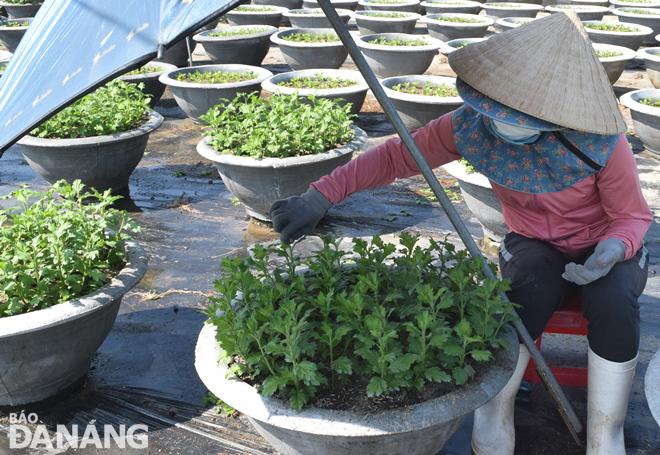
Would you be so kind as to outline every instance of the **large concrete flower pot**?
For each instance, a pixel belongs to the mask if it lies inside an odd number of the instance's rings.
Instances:
[[[288,9],[283,7],[271,5],[242,5],[240,12],[235,9],[226,13],[225,15],[230,26],[259,25],[267,25],[275,27],[279,27],[282,22],[283,15]]]
[[[408,75],[382,79],[381,84],[407,129],[412,130],[423,126],[432,120],[458,108],[463,104],[463,100],[458,95],[454,97],[438,97],[404,93],[391,88],[397,85],[408,83],[419,83],[420,87],[431,85],[442,85],[455,86],[455,78],[451,77],[424,75]]]
[[[426,24],[430,36],[445,42],[455,39],[462,38],[483,38],[488,28],[494,25],[495,21],[491,18],[477,15],[457,13],[443,13],[439,14],[429,14],[425,16],[423,20]],[[463,20],[473,20],[477,22],[452,22],[450,18],[457,18]]]
[[[29,26],[33,18],[22,18],[20,19],[10,19],[0,20],[0,42],[6,47],[9,52],[14,53]],[[8,26],[11,24],[18,24],[28,23],[27,25],[13,26]]]
[[[26,135],[17,142],[24,157],[32,169],[51,184],[61,179],[71,183],[79,178],[85,186],[93,187],[102,192],[108,189],[117,192],[126,188],[131,174],[143,157],[150,133],[162,123],[163,117],[155,111],[151,111],[149,120],[137,128],[119,134],[69,139],[48,139]]]
[[[394,0],[390,3],[384,3],[365,0],[359,0],[358,6],[367,11],[390,11],[411,12],[420,14],[422,13],[422,9],[420,0]]]
[[[476,15],[480,13],[482,9],[482,3],[476,1],[466,0],[462,1],[446,0],[430,0],[428,1],[422,1],[420,4],[424,9],[427,15],[430,14],[456,13],[467,14],[474,14]]]
[[[163,84],[169,87],[179,107],[196,123],[205,123],[199,118],[211,108],[221,103],[223,99],[232,101],[238,93],[244,93],[261,92],[261,83],[273,73],[261,67],[247,65],[233,64],[227,65],[204,65],[178,69],[163,74],[158,78]],[[215,72],[242,73],[251,71],[257,74],[257,78],[245,81],[219,84],[194,83],[176,80],[179,74],[193,73],[197,71],[202,72]]]
[[[637,53],[631,49],[625,48],[625,47],[594,43],[593,46],[596,51],[614,52],[622,55],[618,55],[609,57],[599,57],[599,60],[605,69],[611,84],[614,84],[621,76],[629,61],[633,60],[637,55]]]
[[[9,19],[26,18],[33,18],[43,3],[28,3],[24,4],[10,3],[0,1],[0,7],[4,8],[6,12]]]
[[[616,8],[621,8],[628,7],[637,9],[638,8],[660,8],[660,0],[643,0],[637,1],[631,0],[627,1],[623,0],[609,0],[609,6]],[[578,0],[572,0],[575,2]],[[583,0],[581,1],[587,1]]]
[[[230,191],[243,205],[250,216],[263,221],[270,221],[269,210],[272,204],[277,200],[299,195],[305,192],[311,183],[330,173],[337,167],[347,163],[352,158],[353,152],[360,149],[368,139],[366,133],[354,126],[356,133],[352,141],[340,147],[319,154],[296,157],[254,159],[249,157],[221,154],[208,144],[210,138],[205,138],[197,144],[197,152],[202,156],[214,162],[224,183]]]
[[[348,55],[348,51],[340,40],[328,42],[296,42],[283,39],[295,33],[317,35],[329,34],[336,35],[334,29],[330,28],[290,28],[271,35],[271,41],[277,45],[282,53],[287,64],[295,71],[299,70],[319,68],[336,69],[340,68],[345,61]]]
[[[458,161],[454,161],[443,166],[443,169],[457,179],[462,193],[467,206],[482,226],[484,234],[484,240],[490,239],[495,242],[499,243],[504,235],[510,230],[503,218],[502,212],[501,203],[495,194],[488,180],[484,175],[477,172],[468,173],[464,165]]]
[[[123,296],[139,282],[147,270],[147,261],[145,253],[137,242],[127,241],[128,262],[117,276],[100,289],[79,299],[65,302],[29,313],[0,318],[0,402],[0,406],[16,406],[43,400],[72,385],[88,371],[93,355],[105,339],[113,326]]]
[[[637,52],[637,56],[644,59],[646,72],[647,75],[654,88],[660,89],[660,47],[653,47],[641,49]],[[656,38],[660,38],[658,34]]]
[[[483,4],[483,7],[485,14],[495,20],[507,17],[518,17],[535,18],[539,12],[544,10],[544,7],[540,5],[531,3],[521,3],[515,2],[511,3],[501,2],[495,2],[491,3],[487,3]]]
[[[276,27],[265,25],[248,25],[242,26],[223,27],[222,29],[209,30],[202,32],[193,36],[193,40],[203,45],[205,51],[213,64],[239,64],[255,66],[260,66],[269,50],[270,44],[270,36],[278,30]],[[245,35],[231,36],[212,36],[212,34],[220,31],[227,32],[235,32],[260,30],[264,30],[256,33],[246,33]]]
[[[359,71],[324,69],[310,69],[277,74],[262,82],[262,89],[273,93],[278,92],[289,95],[296,92],[303,103],[311,103],[308,97],[313,94],[316,98],[323,98],[333,100],[339,100],[338,103],[343,106],[349,103],[351,104],[351,114],[357,115],[360,111],[365,99],[369,87]],[[353,80],[359,83],[346,87],[326,89],[315,89],[293,88],[279,86],[278,84],[289,81],[294,78],[308,78],[317,79],[317,74],[321,74],[323,77],[338,78],[346,80]]]
[[[628,92],[620,97],[620,102],[626,107],[630,109],[634,129],[646,149],[657,157],[660,157],[660,108],[641,104],[641,101],[650,98],[660,101],[660,89],[641,89]]]
[[[619,22],[625,22],[645,26],[652,29],[653,33],[646,36],[642,43],[645,45],[657,45],[658,41],[654,38],[660,31],[660,9],[656,8],[644,8],[623,7],[611,9],[611,13],[618,17]]]
[[[218,364],[220,349],[215,337],[216,328],[209,324],[201,330],[195,350],[195,368],[201,380],[213,394],[248,417],[255,429],[282,455],[378,455],[389,454],[434,455],[456,431],[468,414],[493,398],[505,385],[512,373],[517,359],[517,349],[510,350],[502,349],[498,350],[491,368],[478,373],[480,377],[443,396],[414,405],[366,414],[348,411],[334,411],[315,408],[307,408],[298,413],[279,399],[259,395],[255,388],[232,376],[227,378],[228,366]],[[516,333],[512,331],[503,335],[510,346],[517,346]]]
[[[537,18],[521,17],[504,17],[496,20],[494,26],[495,32],[500,33],[520,26],[528,23]]]
[[[397,33],[412,34],[418,21],[422,16],[416,13],[395,11],[356,11],[353,16],[359,31],[360,35],[366,35],[382,33]],[[377,16],[380,14],[389,14],[390,12],[403,17],[389,17]]]
[[[327,29],[332,28],[332,25],[327,17],[320,8],[304,8],[302,9],[290,10],[284,13],[284,17],[287,17],[293,28],[320,28]],[[344,24],[347,24],[351,17],[352,11],[348,9],[339,8],[335,10]]]
[[[194,52],[197,45],[197,42],[191,39],[184,38],[172,45],[164,51],[163,55],[159,59],[158,57],[153,60],[155,62],[161,62],[171,64],[177,67],[181,67],[188,66],[190,62],[190,56]],[[188,46],[190,46],[190,54],[189,56]]]
[[[628,48],[637,51],[645,40],[649,37],[653,35],[653,30],[649,27],[642,25],[627,22],[597,21],[582,21],[588,36],[593,43],[598,43],[614,45]],[[630,28],[635,31],[625,32],[602,30],[597,30],[589,27],[590,24],[605,24],[609,25],[616,24]]]
[[[376,34],[359,36],[355,43],[360,47],[365,59],[377,77],[382,78],[414,74],[423,74],[430,66],[435,56],[443,45],[442,41],[431,37],[407,34],[387,33]],[[378,44],[368,42],[381,39],[381,38],[389,40],[394,39],[412,40],[423,39],[428,44],[416,46],[399,46]]]
[[[592,20],[602,20],[604,15],[610,12],[609,8],[603,6],[587,5],[568,5],[556,4],[546,6],[545,9],[548,13],[554,14],[571,10],[575,12],[581,21]]]
[[[447,55],[456,50],[472,43],[483,41],[489,38],[461,38],[447,41],[444,45],[439,51],[445,55]]]
[[[150,106],[155,107],[165,91],[165,85],[158,79],[164,73],[178,69],[175,65],[162,62],[148,62],[145,66],[153,71],[147,73],[119,76],[124,81],[133,84],[144,84],[142,91],[151,97]]]

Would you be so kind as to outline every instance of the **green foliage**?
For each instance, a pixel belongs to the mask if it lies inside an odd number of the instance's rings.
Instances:
[[[372,11],[368,11],[361,14],[357,17],[367,16],[366,17],[389,18],[403,18],[411,16],[404,12],[391,11],[391,12]]]
[[[16,4],[38,4],[42,3],[42,0],[4,0],[5,3]]]
[[[121,80],[115,79],[104,86],[85,96],[47,120],[31,131],[31,135],[43,138],[76,138],[115,134],[127,131],[135,128],[148,119],[149,104],[151,97],[142,92],[143,84],[130,84]]]
[[[638,103],[645,105],[653,107],[660,107],[660,99],[651,97],[638,101],[640,102]]]
[[[354,132],[351,127],[354,115],[350,114],[350,103],[344,106],[338,105],[338,100],[318,99],[313,96],[308,97],[312,104],[303,104],[296,91],[291,95],[275,94],[268,100],[261,99],[256,93],[248,94],[239,93],[233,101],[224,100],[226,104],[216,106],[200,117],[207,124],[203,129],[210,138],[210,146],[222,153],[255,158],[300,156],[321,153],[353,140]]]
[[[382,37],[368,41],[368,43],[373,44],[391,46],[425,46],[429,45],[428,41],[422,38],[413,39],[393,38],[388,38]]]
[[[430,382],[450,382],[461,385],[473,376],[478,363],[491,359],[491,352],[506,344],[498,335],[505,323],[512,320],[513,305],[499,296],[509,287],[506,282],[484,278],[481,259],[475,259],[446,242],[430,241],[430,246],[423,248],[417,245],[420,236],[402,232],[398,247],[375,236],[370,242],[355,238],[352,252],[340,251],[336,237],[322,235],[323,247],[304,261],[294,253],[293,245],[254,246],[252,257],[223,259],[223,276],[213,283],[220,297],[212,297],[208,310],[209,322],[217,326],[217,339],[222,349],[220,361],[230,364],[230,374],[251,378],[264,396],[274,395],[289,402],[298,411],[313,397],[320,387],[354,383],[367,384],[364,392],[370,397],[391,394],[403,389],[415,388],[420,391]],[[284,264],[271,268],[269,259],[277,256]],[[299,266],[307,272],[294,273]]]
[[[289,88],[310,89],[325,89],[349,87],[350,86],[357,85],[359,82],[355,80],[340,78],[342,77],[330,77],[324,76],[322,72],[317,72],[312,78],[311,76],[305,77],[294,77],[287,81],[278,83],[277,85]]]
[[[455,85],[435,84],[430,83],[422,86],[420,86],[420,82],[416,81],[417,82],[408,82],[396,85],[391,88],[393,90],[404,93],[427,96],[448,97],[455,97],[459,96]]]
[[[636,28],[614,23],[609,24],[603,23],[590,23],[586,22],[583,24],[585,28],[602,31],[621,32],[639,32],[639,29]]]
[[[9,28],[14,27],[26,27],[30,25],[30,22],[26,21],[7,21],[6,23],[2,24],[0,24],[0,28],[9,27]]]
[[[596,50],[597,57],[600,58],[605,58],[622,56],[623,52],[614,51],[602,50]]]
[[[129,76],[145,74],[160,72],[164,70],[163,67],[159,66],[151,65],[144,65],[144,66],[126,73],[122,76]]]
[[[251,80],[258,78],[258,74],[254,73],[253,71],[237,72],[209,71],[197,71],[190,73],[181,73],[177,75],[176,80],[181,82],[213,84],[222,84],[239,82]]]
[[[0,198],[6,200],[13,199],[19,204],[0,211],[0,317],[16,315],[41,309],[88,294],[103,286],[117,267],[121,266],[126,257],[123,242],[129,238],[127,232],[139,230],[137,224],[130,220],[126,213],[111,208],[112,203],[121,197],[111,195],[110,190],[102,194],[96,191],[84,192],[82,183],[78,180],[71,185],[62,180],[56,183],[45,193],[33,191],[26,186]],[[84,199],[94,196],[93,203]]]
[[[281,37],[283,40],[293,42],[305,42],[309,43],[330,42],[335,42],[339,41],[339,37],[334,33],[303,33],[298,32],[287,35]]]
[[[462,164],[465,168],[467,174],[469,174],[477,172],[475,168],[464,158],[462,158],[458,160],[460,164]]]
[[[493,3],[488,6],[496,7],[507,8],[520,8],[524,6],[524,5],[513,3]]]
[[[0,64],[0,71],[4,71],[6,69],[7,63],[8,62],[3,62],[1,63]]]
[[[444,22],[461,23],[481,23],[485,22],[484,20],[473,18],[469,18],[458,16],[446,16],[442,15],[444,16],[439,16],[435,18],[435,20]]]
[[[210,32],[207,36],[216,37],[226,37],[247,35],[256,34],[268,31],[270,29],[267,27],[247,27],[243,28],[228,30],[223,30]]]
[[[641,9],[637,9],[625,8],[627,9],[622,9],[623,12],[634,14],[647,15],[656,15],[660,14],[660,13],[653,10],[645,9],[647,10]]]
[[[238,411],[217,397],[211,392],[207,390],[207,395],[203,397],[203,406],[217,406],[219,407],[216,413],[218,414],[222,413],[226,417],[238,417]]]
[[[259,5],[242,5],[232,10],[235,12],[270,12],[277,11],[276,9],[271,7]]]

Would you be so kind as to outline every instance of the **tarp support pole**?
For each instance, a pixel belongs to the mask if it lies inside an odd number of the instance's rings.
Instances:
[[[483,271],[486,277],[496,279],[495,275],[488,265],[474,240],[437,179],[411,135],[405,126],[355,42],[329,0],[319,0],[319,4],[344,45],[348,50],[349,54],[382,108],[384,112],[414,160],[466,247],[473,257],[483,259]],[[583,426],[531,337],[522,323],[518,320],[512,323],[521,341],[528,349],[536,365],[539,376],[555,402],[561,415],[578,445],[584,447],[578,433],[583,432]],[[503,292],[502,297],[509,300]]]

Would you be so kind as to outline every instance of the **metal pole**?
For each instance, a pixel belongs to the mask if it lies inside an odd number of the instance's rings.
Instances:
[[[319,0],[320,5],[359,70],[399,136],[411,155],[466,247],[473,257],[483,259],[482,254],[424,157],[414,140],[402,121],[367,62],[329,0]],[[539,376],[553,398],[562,416],[578,445],[582,447],[582,442],[577,434],[584,430],[580,421],[528,332],[520,321],[515,321],[513,325],[523,343],[528,349],[536,365]],[[483,261],[483,271],[486,277],[497,278],[484,259]],[[503,298],[508,299],[504,293]]]

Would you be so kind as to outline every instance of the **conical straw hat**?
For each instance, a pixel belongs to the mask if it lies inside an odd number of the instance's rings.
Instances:
[[[598,134],[611,135],[623,133],[627,128],[607,75],[575,11],[566,11],[535,20],[527,24],[496,35],[484,41],[473,43],[449,54],[448,63],[461,79],[483,94],[507,106],[532,116],[569,128]]]

